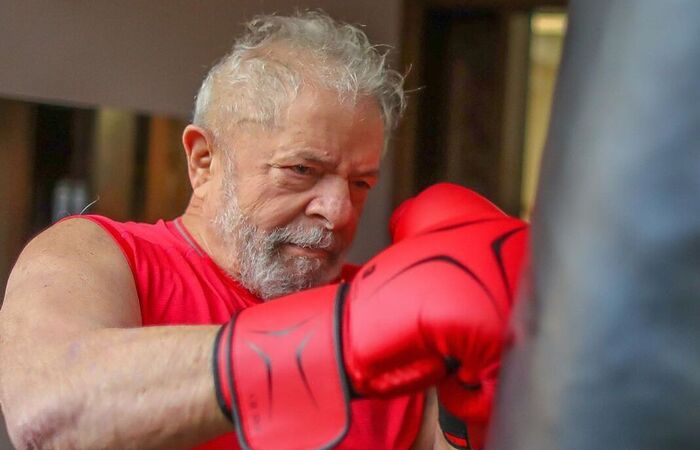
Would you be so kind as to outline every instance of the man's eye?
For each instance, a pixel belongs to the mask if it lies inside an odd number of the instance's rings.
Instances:
[[[367,181],[361,180],[357,180],[353,182],[353,185],[357,188],[365,190],[369,190],[373,187]]]
[[[299,164],[288,167],[290,170],[299,175],[309,175],[313,174],[313,169],[310,167]]]

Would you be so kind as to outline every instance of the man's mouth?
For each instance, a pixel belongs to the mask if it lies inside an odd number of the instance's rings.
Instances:
[[[286,243],[283,247],[287,252],[294,256],[302,256],[309,257],[326,259],[330,257],[332,253],[330,249],[325,249],[318,247],[313,247],[307,246],[291,243]]]

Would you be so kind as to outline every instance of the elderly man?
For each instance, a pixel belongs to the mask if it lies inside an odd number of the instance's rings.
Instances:
[[[242,446],[256,448],[406,448],[423,445],[418,431],[422,423],[432,446],[438,409],[425,408],[424,389],[442,380],[457,366],[476,377],[476,384],[446,387],[452,401],[486,392],[480,370],[497,359],[500,324],[487,300],[466,299],[431,286],[441,303],[425,304],[426,293],[415,299],[396,269],[405,260],[426,262],[425,252],[441,246],[454,248],[451,230],[437,245],[409,238],[425,231],[430,200],[402,212],[393,225],[402,230],[397,249],[381,255],[357,278],[357,268],[342,265],[370,189],[376,184],[382,151],[404,105],[401,75],[386,68],[384,58],[357,28],[337,23],[321,13],[305,13],[290,17],[256,17],[234,47],[208,74],[198,94],[193,124],[184,129],[183,140],[193,194],[185,213],[177,219],[154,224],[120,223],[96,215],[65,219],[39,235],[24,250],[11,274],[0,319],[0,395],[13,442],[20,448],[238,448],[234,428]],[[443,290],[464,289],[452,279],[465,275],[445,269],[448,274],[411,272],[413,280],[442,282]],[[461,418],[489,410],[480,396]],[[371,324],[379,320],[394,325],[387,339]],[[471,322],[451,320],[464,307],[472,308]],[[428,341],[424,354],[412,343]],[[428,310],[440,319],[421,317]]]

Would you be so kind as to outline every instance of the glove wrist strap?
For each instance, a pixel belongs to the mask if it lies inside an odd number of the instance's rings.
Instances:
[[[450,446],[462,450],[473,450],[470,444],[468,432],[467,424],[447,411],[442,405],[439,405],[439,422],[443,435]]]

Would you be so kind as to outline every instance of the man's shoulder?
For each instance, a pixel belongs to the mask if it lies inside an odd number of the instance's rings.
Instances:
[[[93,214],[88,215],[84,215],[70,216],[63,219],[58,223],[66,222],[85,221],[92,222],[98,225],[103,229],[111,234],[118,233],[126,233],[134,235],[161,235],[168,232],[165,220],[159,220],[154,223],[150,223],[133,221],[120,221],[105,216]]]
[[[61,284],[62,280],[79,279],[83,277],[94,278],[98,275],[113,282],[125,272],[117,269],[123,265],[120,252],[106,232],[93,222],[85,220],[70,220],[59,221],[35,236],[23,249],[12,271],[8,285],[21,280],[25,281],[25,286],[34,285],[36,281],[53,279],[55,284]]]
[[[69,328],[76,324],[84,324],[98,317],[94,323],[131,326],[139,324],[138,305],[132,277],[120,251],[105,231],[92,221],[70,219],[54,224],[34,237],[22,251],[9,276],[3,307],[9,317],[25,317],[50,313],[53,318]]]
[[[82,216],[72,216],[61,220],[45,229],[31,239],[25,248],[24,253],[41,255],[57,253],[64,257],[68,257],[75,253],[82,253],[83,249],[94,249],[110,244],[111,241],[104,229],[92,220],[87,220]]]
[[[120,262],[125,258],[133,270],[135,256],[147,246],[151,249],[155,247],[171,248],[176,244],[162,220],[154,224],[135,222],[121,222],[99,215],[80,215],[67,217],[50,226],[32,239],[23,250],[20,258],[47,262],[57,258],[63,265],[73,259],[79,264],[93,264],[97,261],[107,262],[111,261]]]
[[[181,240],[176,237],[169,222],[162,220],[152,223],[129,221],[120,221],[99,215],[82,215],[68,217],[59,222],[91,222],[114,240],[124,250],[145,244],[151,247],[155,247],[171,248],[182,244]]]

